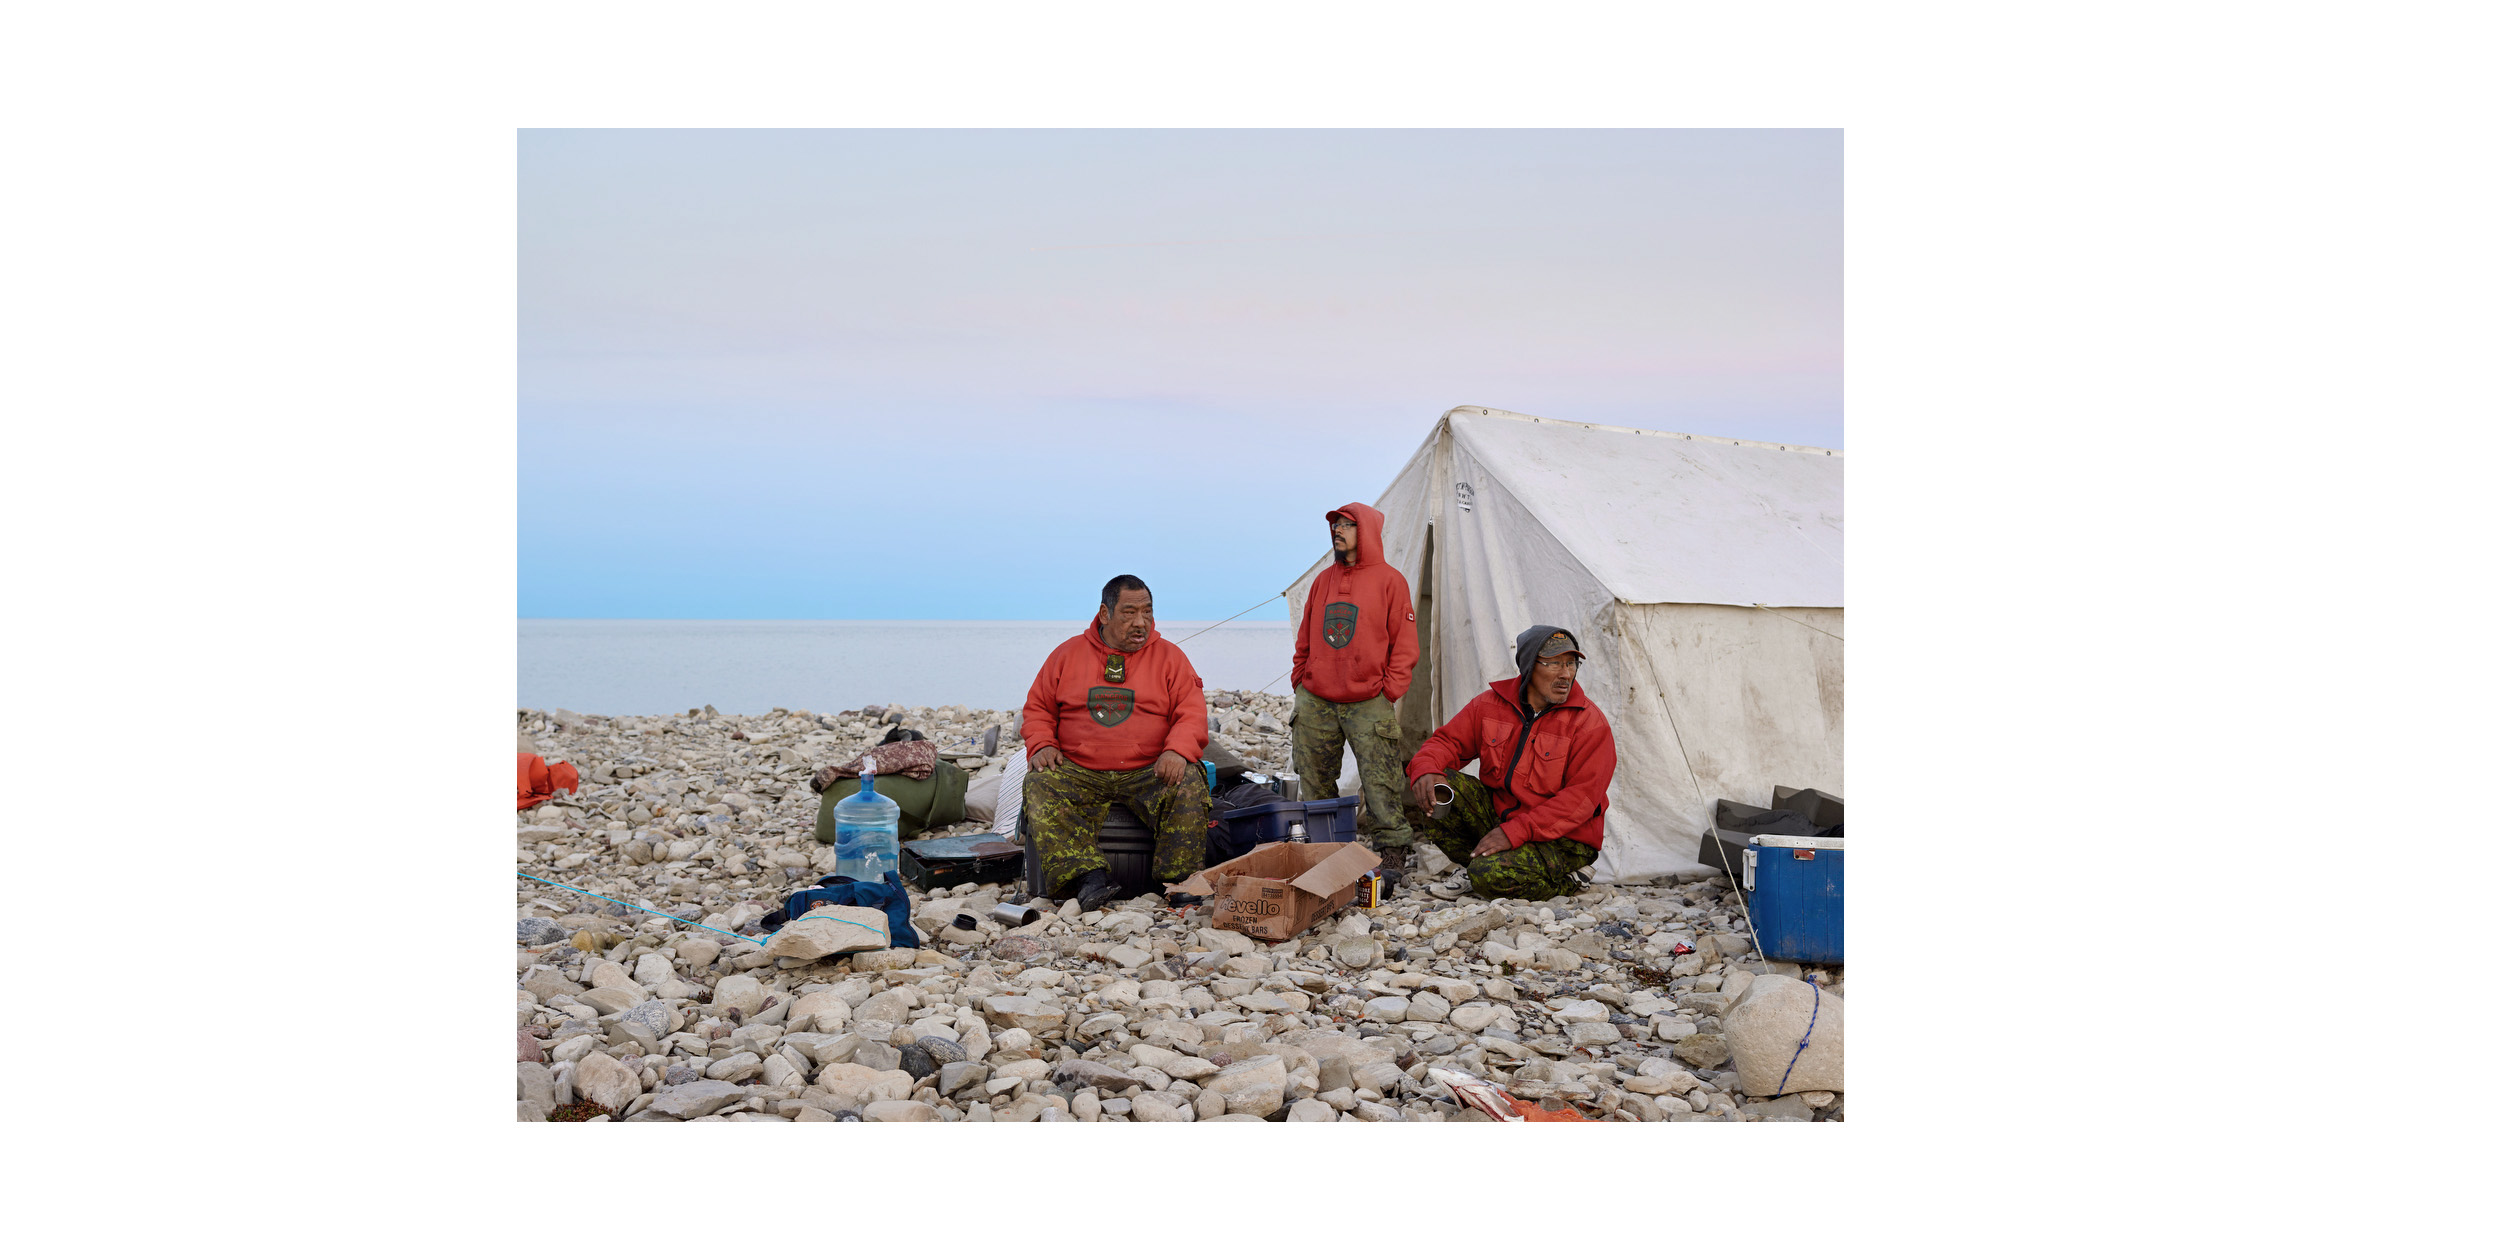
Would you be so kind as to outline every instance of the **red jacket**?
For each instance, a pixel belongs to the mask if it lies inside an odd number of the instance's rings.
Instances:
[[[1208,719],[1200,679],[1182,649],[1152,631],[1140,651],[1124,654],[1124,680],[1114,683],[1104,675],[1107,658],[1118,653],[1102,642],[1096,625],[1089,625],[1082,633],[1058,645],[1044,662],[1026,699],[1022,731],[1027,757],[1044,747],[1056,747],[1071,761],[1090,770],[1123,771],[1149,766],[1168,748],[1197,763],[1208,740]]]
[[[1358,535],[1351,563],[1334,561],[1319,573],[1309,591],[1297,638],[1290,684],[1332,703],[1359,703],[1381,695],[1395,701],[1408,690],[1418,655],[1415,620],[1407,581],[1383,559],[1382,513],[1364,504],[1350,503],[1336,510],[1356,518]]]
[[[1538,715],[1519,743],[1525,717],[1518,697],[1519,677],[1493,683],[1426,740],[1406,769],[1409,782],[1428,774],[1453,772],[1472,760],[1482,760],[1477,776],[1494,794],[1497,813],[1508,814],[1500,827],[1514,849],[1528,842],[1568,838],[1601,848],[1606,795],[1617,761],[1611,726],[1575,681],[1569,698]]]

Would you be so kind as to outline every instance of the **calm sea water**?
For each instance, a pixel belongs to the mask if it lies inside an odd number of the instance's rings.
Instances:
[[[1048,651],[1083,628],[1084,622],[947,621],[675,621],[522,619],[518,623],[518,706],[610,715],[663,715],[709,704],[723,712],[754,715],[778,707],[826,713],[874,704],[1017,709]],[[1286,694],[1294,633],[1285,622],[1244,621],[1208,628],[1205,622],[1158,622],[1158,631],[1181,645],[1209,689],[1259,689]]]

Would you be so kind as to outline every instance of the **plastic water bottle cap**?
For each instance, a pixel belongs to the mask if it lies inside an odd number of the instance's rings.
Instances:
[[[872,757],[863,757],[859,772],[862,777],[872,776],[877,772],[875,761]]]

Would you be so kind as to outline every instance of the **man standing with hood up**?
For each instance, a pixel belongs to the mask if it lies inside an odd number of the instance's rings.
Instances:
[[[1374,843],[1387,867],[1401,870],[1415,834],[1401,804],[1401,735],[1393,703],[1407,692],[1418,655],[1414,612],[1406,579],[1383,557],[1383,514],[1369,506],[1352,502],[1327,514],[1335,563],[1320,572],[1310,589],[1297,638],[1291,680],[1296,695],[1292,729],[1293,755],[1305,799],[1333,799],[1345,748],[1352,746]]]
[[[1467,870],[1468,885],[1481,895],[1540,900],[1580,889],[1579,873],[1598,857],[1616,754],[1610,724],[1575,682],[1582,656],[1573,634],[1553,626],[1534,626],[1517,636],[1515,658],[1521,676],[1492,683],[1424,743],[1407,768],[1414,803],[1429,813],[1435,785],[1448,785],[1456,794],[1440,818],[1419,818],[1427,837]],[[1480,760],[1479,778],[1454,771],[1471,760]],[[1435,886],[1434,894],[1453,898],[1466,887]]]

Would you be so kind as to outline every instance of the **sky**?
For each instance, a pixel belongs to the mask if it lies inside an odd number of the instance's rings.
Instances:
[[[1126,571],[1150,582],[1162,620],[1217,620],[1281,590],[1326,551],[1325,511],[1377,497],[1450,407],[1473,404],[1562,419],[1841,448],[1841,139],[1838,130],[532,131],[519,137],[518,604],[523,618],[1070,620],[1089,614],[1105,579]],[[1277,601],[1243,619],[1284,619]]]

